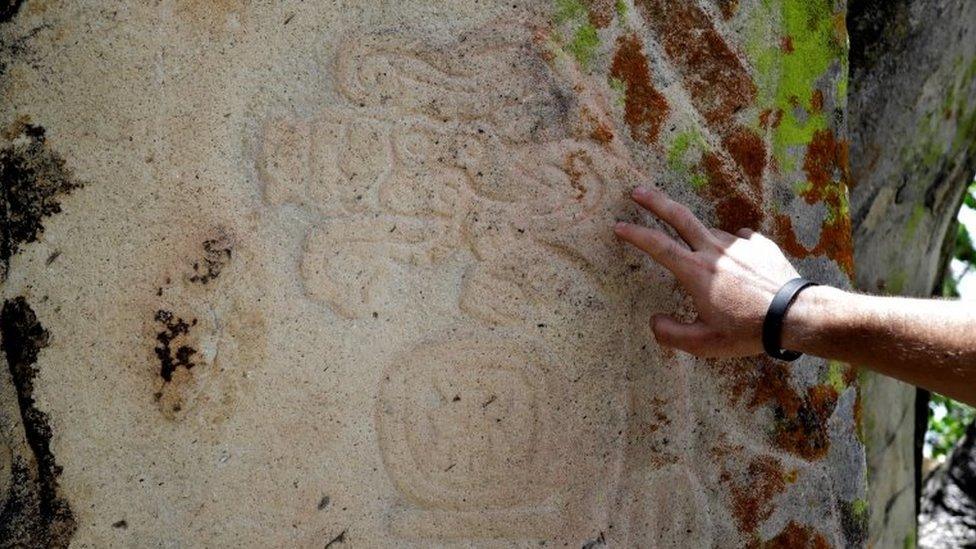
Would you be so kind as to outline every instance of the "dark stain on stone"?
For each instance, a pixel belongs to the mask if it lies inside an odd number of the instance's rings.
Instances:
[[[848,3],[847,20],[850,36],[850,63],[852,78],[852,83],[860,80],[861,71],[871,71],[882,59],[896,59],[918,35],[918,31],[913,27],[911,14],[912,4],[911,0],[853,0]]]
[[[9,493],[0,515],[0,540],[12,547],[67,547],[76,528],[76,524],[68,502],[59,495],[58,478],[62,470],[57,464],[50,446],[52,434],[48,416],[34,405],[34,380],[37,374],[36,362],[40,350],[48,345],[49,333],[38,321],[33,310],[22,296],[4,302],[0,315],[0,334],[3,354],[11,374],[32,463],[20,456],[15,456]]]
[[[30,124],[26,117],[22,117],[1,132],[6,143],[0,151],[0,250],[0,262],[4,266],[0,279],[5,277],[10,258],[18,252],[20,245],[35,241],[43,231],[42,218],[61,212],[59,198],[82,185],[74,181],[62,158],[47,147],[44,128]]]
[[[317,509],[320,510],[325,510],[328,506],[330,502],[330,498],[326,495],[327,496],[323,496],[317,505]]]
[[[791,383],[789,369],[785,365],[767,360],[761,360],[755,370],[754,391],[749,406],[750,410],[762,406],[770,406],[773,412],[776,428],[771,441],[780,449],[810,461],[821,459],[827,455],[830,442],[828,428],[828,420],[835,408],[838,398],[837,391],[829,385],[816,385],[808,388],[805,393],[798,392]]]
[[[112,524],[112,527],[118,529],[126,529],[128,525],[126,520],[120,520]]]
[[[169,311],[161,309],[156,312],[154,319],[162,328],[156,335],[156,345],[154,350],[160,364],[160,376],[166,382],[170,382],[176,369],[180,367],[191,370],[195,365],[191,357],[198,352],[190,346],[179,344],[177,340],[188,334],[191,328],[198,322],[194,319],[188,322]]]
[[[345,543],[346,539],[346,530],[345,529],[327,543],[325,544],[324,549],[328,549],[333,546],[341,543]]]
[[[868,525],[870,514],[866,508],[857,509],[858,507],[854,502],[846,501],[837,501],[840,511],[842,531],[848,547],[863,547],[867,541],[868,537]]]
[[[206,284],[220,276],[223,270],[230,261],[232,257],[232,246],[228,238],[224,237],[213,238],[203,242],[204,256],[202,260],[194,263],[193,268],[194,274],[189,277],[190,282],[202,284]]]
[[[23,3],[23,0],[0,0],[0,24],[11,21],[15,17]]]

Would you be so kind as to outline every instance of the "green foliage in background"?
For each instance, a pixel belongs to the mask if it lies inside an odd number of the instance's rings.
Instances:
[[[929,405],[930,414],[926,442],[931,445],[933,458],[940,458],[950,453],[955,445],[963,436],[967,427],[976,417],[976,409],[943,396],[932,393]],[[959,298],[958,283],[967,272],[976,271],[976,251],[972,236],[964,225],[959,222],[953,253],[954,258],[964,263],[966,270],[958,277],[947,271],[944,278],[942,292],[944,297]],[[963,208],[976,209],[976,182],[969,187],[964,198]]]
[[[932,458],[937,459],[951,453],[955,445],[964,435],[967,427],[976,417],[976,411],[971,407],[953,400],[947,397],[933,393],[930,402],[930,418],[926,438],[932,449]],[[945,415],[936,412],[940,407],[945,409]]]
[[[965,274],[971,271],[976,271],[976,250],[972,236],[964,225],[960,221],[957,225],[957,233],[953,253],[953,257],[966,265],[966,270],[958,277],[949,272],[944,276],[942,292],[943,296],[952,298],[959,297],[958,288],[958,283]],[[962,208],[976,210],[976,183],[973,183],[966,192]]]

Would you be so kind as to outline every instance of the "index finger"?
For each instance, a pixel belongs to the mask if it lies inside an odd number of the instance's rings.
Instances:
[[[636,202],[653,213],[657,217],[674,228],[681,237],[692,249],[696,250],[714,242],[714,236],[708,228],[685,206],[671,199],[664,193],[658,190],[648,189],[639,187],[633,190],[632,197]]]
[[[683,271],[683,265],[687,265],[691,257],[691,251],[662,231],[625,222],[618,222],[614,228],[615,233],[621,238],[647,253],[655,261],[663,266],[676,275]]]

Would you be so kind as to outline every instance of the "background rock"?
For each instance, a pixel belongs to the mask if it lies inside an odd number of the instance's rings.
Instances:
[[[855,0],[850,3],[851,61],[850,115],[852,175],[851,207],[855,244],[856,285],[867,292],[929,297],[940,290],[941,278],[955,232],[954,221],[964,193],[976,170],[976,5],[966,0]],[[871,509],[871,537],[875,547],[897,547],[914,544],[922,444],[928,416],[927,397],[910,386],[878,374],[863,374],[864,414]]]

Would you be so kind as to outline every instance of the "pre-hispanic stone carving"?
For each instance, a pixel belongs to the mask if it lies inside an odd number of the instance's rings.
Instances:
[[[138,90],[154,106],[122,109],[91,132],[26,99],[10,104],[38,110],[71,145],[65,156],[87,181],[43,235],[13,257],[4,295],[29,294],[38,319],[53,336],[37,360],[36,405],[51,417],[60,494],[78,514],[71,540],[83,545],[495,546],[736,546],[802,538],[857,546],[862,533],[863,454],[856,436],[857,390],[850,367],[807,358],[790,368],[764,360],[704,361],[660,349],[646,324],[651,312],[695,313],[668,273],[612,238],[614,220],[655,221],[634,209],[627,196],[636,185],[657,185],[722,229],[762,228],[785,244],[804,272],[841,285],[850,266],[840,76],[845,59],[839,3],[786,1],[690,2],[665,0],[472,2],[456,0],[432,10],[429,2],[268,7],[232,2],[133,7],[116,26],[97,26],[104,14],[30,16],[165,42],[128,74],[135,81],[106,87],[119,105]],[[90,94],[102,77],[93,69],[77,75],[79,93]],[[795,52],[824,54],[799,70]]]

